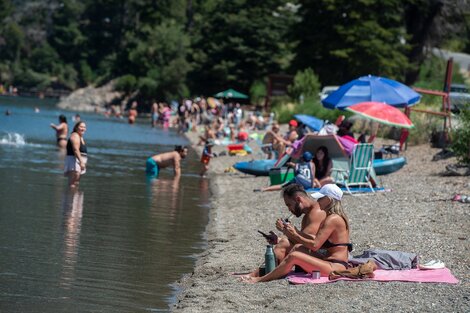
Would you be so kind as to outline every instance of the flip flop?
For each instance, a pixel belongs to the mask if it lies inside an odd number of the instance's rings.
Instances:
[[[418,267],[419,269],[423,270],[427,270],[440,269],[445,268],[445,263],[439,260],[432,260],[428,262],[423,264],[419,264]]]

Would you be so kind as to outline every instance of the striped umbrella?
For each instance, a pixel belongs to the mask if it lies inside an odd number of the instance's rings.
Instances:
[[[418,102],[422,96],[407,86],[397,81],[382,77],[367,75],[351,81],[343,85],[322,101],[323,106],[330,109],[338,109],[343,110],[347,107],[364,101],[383,102],[396,107],[405,107],[412,106]]]
[[[362,102],[357,104],[349,106],[345,109],[368,119],[370,119],[386,125],[409,129],[414,127],[411,121],[403,112],[396,108],[392,106],[382,102]]]

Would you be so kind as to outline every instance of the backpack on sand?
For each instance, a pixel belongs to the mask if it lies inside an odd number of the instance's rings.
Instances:
[[[329,275],[329,280],[334,280],[343,277],[354,279],[370,278],[374,277],[374,270],[378,268],[377,267],[374,261],[370,260],[369,261],[353,268],[341,271],[332,271]]]

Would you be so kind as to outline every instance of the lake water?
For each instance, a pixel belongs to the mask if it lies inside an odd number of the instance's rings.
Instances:
[[[53,101],[34,99],[0,97],[0,312],[166,312],[176,293],[173,282],[193,269],[195,257],[205,246],[204,229],[208,219],[209,202],[208,180],[199,177],[200,164],[197,155],[190,149],[187,159],[183,161],[181,179],[176,181],[171,170],[163,169],[158,180],[147,180],[144,172],[146,158],[157,153],[172,150],[175,144],[188,144],[187,140],[173,131],[151,128],[147,118],[129,126],[124,119],[106,118],[100,115],[80,113],[87,124],[87,131],[84,137],[87,143],[89,156],[87,172],[82,178],[78,191],[70,191],[63,173],[63,156],[55,146],[55,132],[48,124],[57,122],[59,114],[66,114],[70,130],[73,126],[71,119],[76,112],[62,111],[56,108]],[[13,112],[9,117],[3,113],[7,110]],[[39,107],[40,113],[34,113],[34,107]]]

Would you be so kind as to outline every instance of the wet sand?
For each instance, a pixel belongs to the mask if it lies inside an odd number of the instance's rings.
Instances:
[[[432,156],[440,150],[421,145],[408,148],[405,154],[409,163],[401,170],[388,176],[381,176],[383,186],[392,190],[391,192],[354,196],[346,195],[343,200],[351,225],[351,239],[354,244],[353,255],[360,254],[363,250],[373,248],[411,252],[418,254],[423,263],[432,259],[441,259],[460,281],[459,285],[392,282],[387,283],[371,282],[337,282],[328,284],[295,286],[290,284],[284,279],[258,284],[245,284],[229,273],[236,272],[246,272],[256,267],[262,262],[266,243],[256,230],[275,230],[274,223],[277,218],[289,215],[278,192],[262,193],[253,193],[252,190],[269,184],[269,177],[256,177],[239,173],[224,173],[224,169],[232,165],[239,160],[250,160],[252,156],[240,157],[224,156],[211,160],[209,175],[212,195],[210,221],[206,229],[208,244],[206,251],[200,255],[193,273],[183,278],[179,283],[182,290],[172,311],[177,312],[379,312],[389,311],[408,312],[470,312],[470,204],[450,201],[455,193],[470,195],[470,177],[441,177],[447,164],[456,162],[455,158],[432,162]],[[189,134],[190,141],[196,142],[196,134]],[[223,147],[215,147],[214,151],[222,151]],[[297,226],[300,219],[293,219]],[[202,147],[195,147],[200,152]]]

